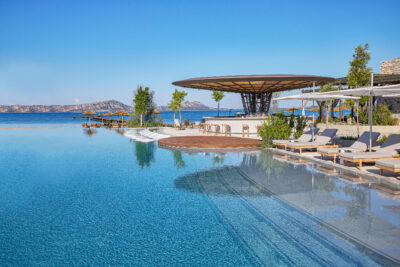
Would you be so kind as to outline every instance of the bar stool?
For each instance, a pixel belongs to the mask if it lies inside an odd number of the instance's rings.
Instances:
[[[222,135],[223,133],[226,137],[229,133],[229,136],[231,136],[231,129],[230,125],[226,124],[222,124]]]
[[[199,133],[201,133],[203,131],[204,132],[205,123],[199,123],[198,126]]]
[[[204,124],[203,133],[203,134],[207,134],[210,130],[210,125],[208,124]]]
[[[249,138],[249,125],[247,124],[242,124],[242,137],[244,137],[247,131],[247,135]]]
[[[216,124],[211,125],[215,128],[214,129],[213,133],[216,135],[220,134],[221,133],[221,129],[220,125]]]

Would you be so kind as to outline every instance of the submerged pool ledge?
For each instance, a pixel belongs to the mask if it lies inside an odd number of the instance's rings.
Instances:
[[[273,148],[265,148],[265,150],[270,151],[277,154],[286,155],[299,158],[308,161],[316,163],[322,166],[334,168],[334,169],[346,172],[351,174],[360,176],[372,182],[382,184],[391,187],[395,189],[400,190],[400,180],[393,177],[382,176],[378,174],[376,174],[369,172],[360,170],[355,167],[345,166],[338,163],[334,164],[333,162],[312,157],[306,155],[293,152],[285,150]]]

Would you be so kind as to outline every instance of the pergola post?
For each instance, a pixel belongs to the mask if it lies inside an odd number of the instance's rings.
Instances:
[[[263,113],[267,113],[269,111],[270,105],[272,98],[272,93],[241,93],[241,97],[244,111],[247,114]]]

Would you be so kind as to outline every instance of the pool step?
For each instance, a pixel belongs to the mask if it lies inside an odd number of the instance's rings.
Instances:
[[[265,263],[280,262],[286,265],[344,265],[373,264],[373,262],[359,262],[360,255],[358,251],[340,239],[336,239],[333,235],[316,224],[309,216],[287,205],[274,197],[264,188],[258,186],[241,174],[237,167],[199,173],[199,181],[206,181],[202,175],[211,176],[228,197],[217,197],[209,195],[210,200],[224,219],[233,230],[244,245],[250,250],[252,255]],[[207,185],[201,186],[207,192]]]

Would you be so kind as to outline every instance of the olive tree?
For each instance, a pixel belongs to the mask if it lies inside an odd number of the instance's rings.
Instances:
[[[135,114],[140,116],[140,126],[143,126],[143,115],[147,115],[148,113],[154,109],[153,97],[154,93],[150,91],[149,87],[138,86],[136,92],[134,92],[134,97],[133,101],[134,107],[134,112]]]
[[[176,111],[179,111],[179,124],[182,125],[181,114],[181,109],[183,108],[184,104],[184,100],[187,95],[187,92],[183,91],[184,90],[180,91],[176,89],[175,88],[174,94],[173,92],[172,98],[169,104],[169,106],[174,112],[174,120]]]
[[[220,102],[223,98],[224,97],[224,93],[223,92],[214,90],[212,93],[212,96],[214,100],[218,103],[218,118],[219,116],[219,112]]]

